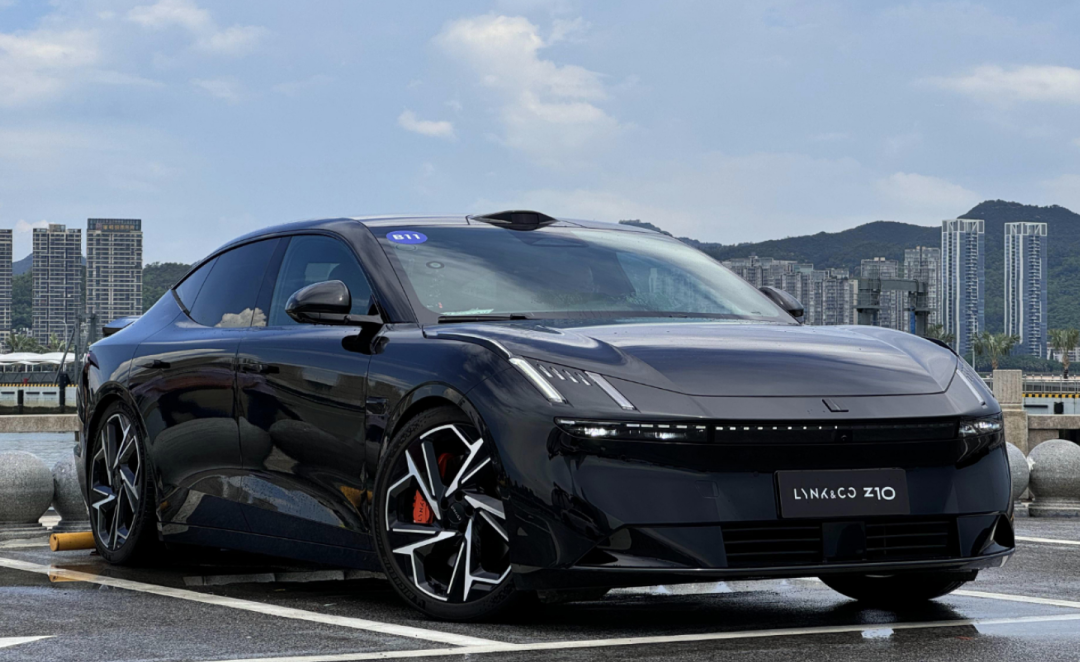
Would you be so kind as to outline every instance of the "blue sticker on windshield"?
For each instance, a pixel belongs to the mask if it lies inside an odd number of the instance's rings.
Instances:
[[[387,234],[387,239],[393,243],[406,244],[419,244],[427,241],[427,236],[419,232],[407,231],[395,231]]]

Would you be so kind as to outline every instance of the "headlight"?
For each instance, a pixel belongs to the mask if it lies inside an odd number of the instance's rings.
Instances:
[[[959,427],[959,438],[962,445],[961,452],[958,464],[963,465],[971,464],[991,451],[1004,445],[1005,439],[1002,416],[996,416],[961,420]]]
[[[706,425],[671,423],[605,422],[593,421],[583,421],[559,418],[555,422],[561,430],[573,437],[587,439],[604,439],[637,441],[693,442],[697,443],[706,442],[708,438]]]
[[[959,427],[959,436],[963,438],[989,434],[1003,431],[1003,422],[1001,416],[962,420]]]

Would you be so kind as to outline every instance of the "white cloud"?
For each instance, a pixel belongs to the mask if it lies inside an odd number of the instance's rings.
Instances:
[[[191,84],[204,91],[214,97],[225,101],[231,104],[239,103],[240,99],[240,95],[236,83],[229,79],[191,79]]]
[[[0,107],[11,107],[56,97],[70,85],[78,82],[79,76],[90,70],[100,59],[96,35],[90,31],[76,30],[57,32],[41,30],[19,35],[0,33]]]
[[[397,120],[398,125],[405,130],[427,136],[449,139],[455,138],[454,129],[452,123],[448,121],[440,121],[420,120],[412,110],[404,110],[399,116]]]
[[[982,199],[977,193],[943,179],[914,173],[898,172],[878,180],[875,184],[877,190],[886,201],[902,209],[924,212],[928,214],[935,213],[944,217],[957,215],[957,209],[966,209],[978,203]]]
[[[1022,66],[1006,68],[994,65],[985,65],[975,68],[970,74],[953,77],[938,77],[927,79],[928,83],[984,101],[995,103],[1018,102],[1050,102],[1072,104],[1080,104],[1080,69],[1062,66]]]
[[[195,49],[204,52],[219,55],[241,56],[252,52],[269,33],[268,29],[258,26],[234,26],[222,29],[218,27],[208,11],[200,7],[192,0],[160,0],[155,4],[135,7],[128,12],[128,19],[148,29],[159,30],[174,27],[184,28],[196,36]]]
[[[226,55],[242,55],[252,52],[263,38],[270,33],[266,28],[255,26],[234,26],[229,28],[213,33],[199,40],[196,44],[196,49],[210,53]]]
[[[560,19],[553,20],[553,27],[549,38],[548,43],[551,44],[561,41],[581,41],[583,33],[587,31],[590,26],[582,17],[578,17],[572,20]]]
[[[128,13],[128,19],[150,29],[161,29],[174,26],[179,26],[194,31],[198,31],[211,28],[213,24],[209,12],[199,7],[192,0],[160,0],[156,4],[133,7]]]
[[[618,122],[595,104],[608,96],[600,74],[575,65],[560,65],[540,57],[540,52],[546,45],[535,25],[525,18],[486,15],[452,22],[434,39],[438,47],[471,70],[481,87],[490,91],[498,107],[503,133],[500,139],[503,144],[526,152],[542,161],[556,162],[582,152],[586,146],[594,146],[615,135],[621,128]]]

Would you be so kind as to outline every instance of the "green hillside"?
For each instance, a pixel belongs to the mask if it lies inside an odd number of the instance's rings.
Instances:
[[[1003,273],[1004,223],[1018,221],[1048,222],[1049,244],[1048,301],[1049,327],[1080,327],[1080,215],[1060,206],[1039,207],[998,200],[982,202],[959,217],[986,220],[986,320],[989,331],[1000,332],[1003,327]],[[682,239],[720,260],[753,255],[813,263],[817,268],[846,267],[857,275],[861,259],[883,257],[902,261],[904,249],[917,246],[940,246],[940,225],[923,226],[887,221],[875,221],[845,231],[730,245],[700,242],[688,237]],[[638,221],[622,222],[657,229],[650,223]]]

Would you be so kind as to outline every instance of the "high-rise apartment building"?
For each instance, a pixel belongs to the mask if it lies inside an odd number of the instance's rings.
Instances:
[[[33,336],[40,342],[46,343],[52,333],[66,340],[76,323],[82,308],[82,234],[80,229],[67,229],[65,225],[51,224],[46,228],[34,228],[33,233],[32,303]]]
[[[88,219],[87,234],[87,314],[97,314],[99,324],[106,324],[120,317],[140,315],[142,311],[142,272],[143,262],[141,219]]]
[[[940,324],[941,249],[932,247],[919,247],[904,250],[904,278],[913,279],[927,283],[927,306],[930,310],[927,320],[928,325]]]
[[[798,299],[804,306],[804,323],[811,325],[839,325],[855,323],[855,304],[857,296],[857,280],[851,279],[846,269],[817,270],[810,264],[787,260],[750,256],[745,258],[735,258],[723,261],[724,265],[755,287],[770,286],[783,290]]]
[[[941,319],[945,332],[953,335],[955,339],[954,346],[962,356],[969,356],[973,340],[985,327],[984,293],[985,289],[984,255],[985,251],[985,224],[983,220],[956,219],[942,221],[941,268],[942,272],[940,293]]]
[[[858,280],[851,278],[847,269],[832,268],[823,270],[813,270],[814,289],[812,299],[814,303],[812,315],[806,317],[806,323],[813,325],[849,325],[856,324],[856,308],[858,288]]]
[[[885,290],[880,293],[880,302],[875,325],[881,327],[905,331],[909,330],[908,314],[906,308],[906,297],[901,292],[894,290]],[[860,279],[896,279],[900,277],[900,266],[898,261],[881,257],[869,259],[862,259],[860,267]]]
[[[0,343],[3,351],[11,350],[8,342],[12,329],[12,262],[13,256],[12,249],[13,231],[9,229],[0,229]]]
[[[1045,358],[1047,345],[1047,223],[1015,222],[1005,224],[1004,278],[1005,282],[1005,333],[1019,336],[1020,340],[1015,352]]]

